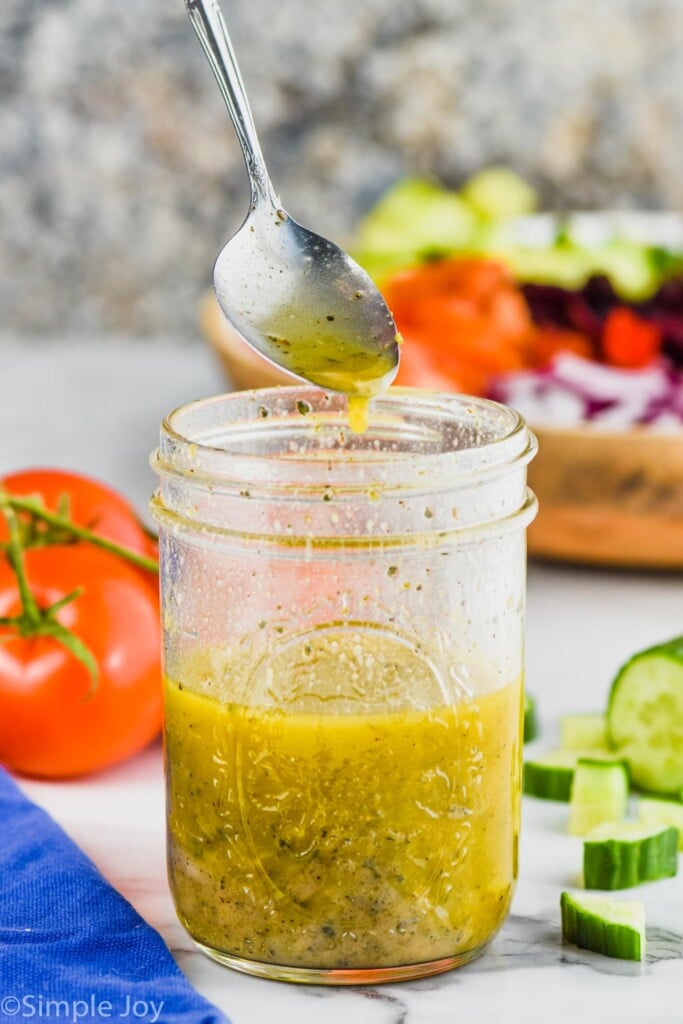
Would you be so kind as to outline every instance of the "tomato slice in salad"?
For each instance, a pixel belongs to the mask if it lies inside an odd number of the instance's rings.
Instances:
[[[507,269],[496,262],[477,258],[440,260],[398,273],[385,284],[383,291],[404,340],[397,383],[424,387],[484,393],[490,375],[522,369],[529,365],[534,343],[534,330],[528,306]]]

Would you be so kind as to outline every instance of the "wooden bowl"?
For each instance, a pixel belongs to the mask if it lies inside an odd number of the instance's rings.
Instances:
[[[534,429],[539,441],[539,453],[529,468],[529,484],[539,498],[539,515],[528,531],[529,554],[541,557],[606,566],[670,569],[683,569],[683,433],[663,433],[643,427],[608,433],[587,427],[571,429]]]
[[[644,428],[608,433],[589,428],[563,429],[535,429],[539,442],[539,453],[529,468],[529,483],[539,499],[539,513],[528,533],[529,554],[537,557],[596,565],[640,568],[683,569],[683,432],[666,434]],[[292,379],[252,351],[225,320],[212,294],[202,302],[201,325],[234,388],[247,389],[292,383]]]

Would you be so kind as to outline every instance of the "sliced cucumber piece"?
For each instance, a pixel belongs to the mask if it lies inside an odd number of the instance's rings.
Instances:
[[[524,699],[524,713],[523,734],[524,744],[537,738],[539,731],[535,699],[525,692]]]
[[[678,829],[658,825],[646,826],[636,823],[620,823],[603,824],[590,832],[585,841],[583,858],[584,882],[587,889],[613,890],[629,888],[646,882],[677,875],[678,865]]]
[[[527,183],[511,170],[500,167],[489,167],[478,172],[469,178],[461,190],[460,196],[483,217],[494,220],[515,216],[521,216],[533,212],[537,204],[537,194]]]
[[[629,960],[642,960],[645,952],[645,908],[640,901],[619,901],[596,895],[572,895],[563,891],[561,898],[562,932],[565,941],[610,957]]]
[[[574,835],[585,835],[597,826],[604,823],[621,821],[624,817],[627,809],[629,789],[629,780],[626,765],[622,762],[580,757],[577,762],[571,789],[569,832]]]
[[[573,754],[562,751],[556,751],[536,759],[524,762],[523,771],[523,789],[525,794],[543,799],[568,802],[570,797],[572,781],[577,758]]]
[[[641,823],[648,826],[672,827],[678,830],[679,836],[679,850],[683,851],[683,804],[669,799],[660,799],[652,797],[641,797],[638,801],[638,816]]]
[[[606,715],[599,713],[564,715],[560,721],[561,749],[569,751],[583,751],[604,748],[607,752],[607,726]]]
[[[471,246],[476,237],[480,220],[470,205],[456,193],[433,182],[416,178],[400,181],[384,195],[364,219],[358,232],[354,256],[363,264],[371,257],[377,266],[385,259],[389,270],[421,262],[426,255],[445,254]]]
[[[581,758],[614,761],[613,755],[607,750],[585,749],[581,751],[556,750],[524,762],[523,779],[523,787],[525,794],[539,798],[566,802],[570,800],[572,782],[577,762]]]
[[[615,240],[595,249],[592,254],[595,265],[595,273],[605,274],[609,277],[617,292],[626,298],[636,301],[646,299],[656,290],[658,283],[658,276],[647,248],[639,243],[622,240]]]
[[[679,793],[683,785],[683,636],[666,643],[650,648],[635,655],[621,668],[612,685],[608,711],[608,740],[617,755],[628,761],[632,781],[643,789],[661,793]]]

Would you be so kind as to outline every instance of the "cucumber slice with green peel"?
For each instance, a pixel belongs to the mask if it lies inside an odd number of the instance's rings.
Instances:
[[[524,698],[524,711],[523,734],[524,743],[530,742],[538,736],[539,731],[535,700],[529,694],[525,693]]]
[[[585,888],[590,889],[609,890],[630,888],[646,882],[677,875],[678,864],[678,829],[659,825],[647,826],[636,823],[621,823],[604,824],[590,832],[584,843],[583,869]]]
[[[563,891],[561,899],[562,932],[564,940],[578,946],[614,958],[639,961],[643,959],[645,952],[645,907],[640,901],[617,901],[603,896],[587,895],[572,895]]]
[[[608,750],[607,741],[607,720],[605,715],[600,713],[565,715],[560,719],[561,749],[568,751],[583,751],[595,749],[603,749]]]
[[[632,781],[640,788],[654,792],[678,794],[683,786],[683,636],[638,653],[621,668],[612,685],[608,710],[608,741],[615,754],[628,762]]]
[[[651,797],[641,797],[638,801],[638,816],[641,823],[646,826],[672,827],[678,830],[679,836],[679,850],[683,851],[683,804],[674,800]]]
[[[562,751],[556,751],[536,759],[524,762],[523,769],[523,789],[525,794],[543,799],[565,802],[569,802],[573,776],[577,758],[572,754]]]
[[[569,831],[572,835],[584,836],[598,825],[620,821],[625,817],[628,802],[629,788],[629,780],[627,768],[623,762],[580,757],[577,762],[571,787]]]
[[[526,795],[563,802],[569,802],[574,772],[579,758],[614,761],[611,751],[593,750],[573,751],[557,750],[523,762],[523,790]]]

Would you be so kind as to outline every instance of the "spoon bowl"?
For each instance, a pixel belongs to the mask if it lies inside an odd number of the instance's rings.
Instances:
[[[397,333],[393,318],[371,279],[341,248],[299,224],[282,210],[260,203],[253,207],[240,230],[223,248],[214,266],[214,286],[222,311],[241,336],[264,357],[296,377],[326,389],[355,394],[372,394],[389,385],[395,376],[398,363]]]
[[[242,148],[252,189],[250,211],[241,228],[221,250],[214,268],[214,287],[222,312],[246,342],[264,357],[298,379],[355,396],[369,396],[388,386],[397,374],[400,344],[393,318],[371,278],[341,248],[299,224],[285,211],[273,189],[258,141],[246,93],[226,27],[216,0],[185,0],[188,13],[216,77]]]

